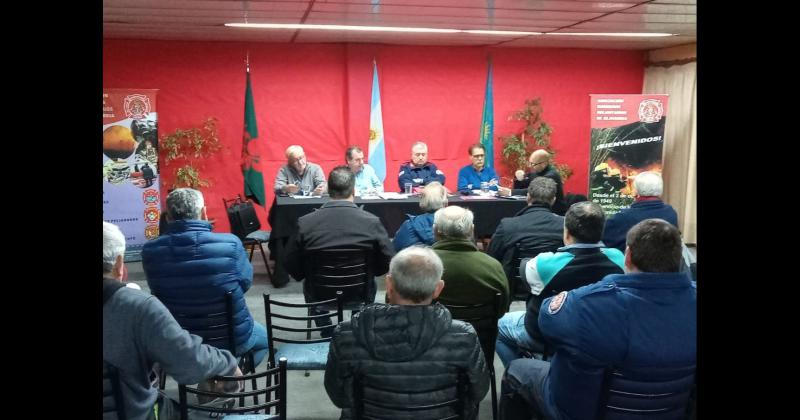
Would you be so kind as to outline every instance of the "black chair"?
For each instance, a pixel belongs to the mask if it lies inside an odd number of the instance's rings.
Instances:
[[[372,249],[360,249],[343,248],[339,249],[326,249],[309,251],[304,254],[307,262],[304,267],[305,273],[304,292],[307,298],[313,301],[320,301],[336,298],[338,292],[342,291],[342,301],[345,309],[358,309],[364,304],[373,303],[375,290],[374,277],[372,266]]]
[[[656,419],[661,420],[683,420],[688,417],[690,408],[689,400],[695,381],[695,366],[687,366],[678,368],[637,370],[636,372],[625,372],[615,369],[607,369],[598,410],[598,418],[604,420]]]
[[[531,294],[530,286],[520,274],[520,270],[512,269],[520,266],[521,260],[525,258],[532,258],[543,252],[554,252],[562,245],[557,243],[533,246],[520,242],[515,244],[514,255],[513,253],[511,275],[509,279],[509,285],[513,300],[527,301],[527,299]]]
[[[188,413],[189,409],[213,413],[259,413],[264,409],[264,416],[242,415],[225,415],[222,420],[235,420],[239,419],[256,420],[278,419],[283,420],[287,419],[287,387],[286,383],[287,373],[287,362],[286,358],[280,358],[277,366],[271,367],[262,372],[239,376],[221,376],[213,378],[219,382],[234,383],[249,379],[254,382],[261,378],[265,378],[266,387],[260,388],[255,388],[251,391],[242,390],[234,392],[226,392],[211,390],[200,390],[195,386],[179,385],[180,420],[188,420]],[[217,398],[222,403],[204,405],[192,404],[188,403],[188,394],[201,395],[206,397]],[[254,401],[258,401],[257,395],[264,396],[264,402],[247,406],[241,405],[235,408],[234,403],[237,398],[241,401],[248,397],[253,397]],[[271,414],[274,406],[276,414]]]
[[[455,305],[447,304],[445,305],[451,313],[453,319],[469,322],[476,330],[489,370],[492,396],[492,418],[497,419],[497,401],[496,382],[494,364],[495,349],[498,332],[498,321],[499,319],[497,315],[502,304],[502,294],[496,293],[492,302],[479,304],[465,305]]]
[[[260,221],[255,217],[249,219],[247,223],[239,228],[234,229],[234,226],[240,226],[241,222],[235,219],[235,215],[227,210],[246,201],[237,193],[237,197],[232,199],[222,199],[231,227],[231,232],[237,236],[241,241],[246,250],[249,250],[249,258],[251,262],[256,246],[260,251],[261,255],[269,276],[273,280],[273,273],[270,267],[265,253],[263,247],[264,244],[269,242],[271,231],[260,230],[261,226]]]
[[[459,370],[456,382],[431,389],[425,387],[425,381],[422,379],[414,391],[401,391],[385,388],[380,380],[371,379],[368,375],[357,375],[353,381],[353,393],[355,405],[352,409],[354,420],[372,420],[396,418],[407,416],[410,412],[416,414],[417,418],[429,420],[459,420],[465,418],[468,398],[468,380],[465,372]],[[393,394],[402,394],[402,399],[413,400],[415,395],[425,396],[423,395],[438,392],[446,392],[449,397],[445,400],[438,403],[421,405],[407,404],[390,404],[385,402]],[[448,411],[452,414],[441,414],[442,411]]]
[[[126,420],[119,376],[117,368],[104,360],[103,362],[103,413],[115,412],[118,420]]]
[[[269,294],[263,293],[266,316],[266,327],[268,335],[269,354],[268,358],[270,366],[274,366],[276,359],[285,358],[289,360],[287,370],[306,370],[305,376],[309,376],[308,370],[324,370],[327,364],[328,353],[331,337],[309,338],[311,332],[321,331],[342,322],[343,318],[343,311],[342,292],[337,292],[337,297],[324,301],[308,303],[292,303],[271,299]],[[289,308],[297,308],[297,312],[307,314],[310,308],[314,308],[332,305],[336,307],[336,311],[329,311],[316,315],[289,315]],[[333,318],[337,318],[337,323],[331,326],[315,327],[301,327],[312,319]],[[284,312],[279,313],[272,309],[273,305],[277,307],[287,308]],[[283,343],[278,347],[274,346],[276,342]]]

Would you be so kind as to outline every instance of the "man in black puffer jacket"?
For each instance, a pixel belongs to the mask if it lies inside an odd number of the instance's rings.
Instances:
[[[465,371],[469,383],[466,419],[475,419],[478,413],[477,406],[486,394],[489,386],[489,373],[477,335],[471,325],[451,318],[449,311],[439,303],[431,304],[445,286],[442,279],[443,268],[440,258],[428,247],[413,246],[400,252],[391,260],[389,272],[385,278],[387,300],[389,304],[371,304],[353,316],[351,321],[339,324],[334,331],[325,376],[326,391],[334,404],[342,409],[341,419],[352,419],[354,402],[353,381],[355,376],[366,375],[369,382],[379,383],[381,388],[397,390],[397,393],[380,395],[378,391],[366,389],[364,396],[388,404],[426,405],[441,402],[453,396],[437,392],[420,392],[426,389],[436,389],[455,381],[459,370]],[[406,416],[390,415],[394,419],[414,419],[446,416],[453,413],[446,408],[424,412],[409,412]],[[365,414],[378,418],[386,418],[389,414],[367,405]]]

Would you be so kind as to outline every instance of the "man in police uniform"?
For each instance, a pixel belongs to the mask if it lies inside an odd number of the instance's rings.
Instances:
[[[682,242],[679,231],[672,224],[660,219],[647,219],[637,224],[628,232],[625,256],[625,274],[610,274],[599,282],[570,291],[565,291],[543,301],[538,322],[542,333],[556,350],[551,363],[535,359],[517,359],[510,364],[503,378],[499,412],[501,419],[529,419],[532,414],[550,419],[571,418],[575,419],[596,418],[606,368],[612,367],[635,374],[642,369],[663,368],[696,364],[696,286],[686,273],[680,273]]]
[[[412,188],[423,187],[432,181],[437,181],[443,185],[445,184],[445,176],[443,172],[437,169],[435,164],[428,162],[428,148],[425,143],[418,141],[412,145],[412,151],[411,160],[402,164],[399,171],[398,180],[400,191],[404,191],[405,183],[412,183]]]

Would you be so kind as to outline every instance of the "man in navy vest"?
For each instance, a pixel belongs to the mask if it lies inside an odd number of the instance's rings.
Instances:
[[[435,164],[428,162],[428,146],[419,140],[412,145],[412,151],[411,160],[402,164],[399,171],[398,178],[398,183],[400,191],[404,191],[405,183],[410,183],[415,190],[424,186],[433,181],[437,181],[443,185],[445,184],[445,176],[443,172],[437,169]]]

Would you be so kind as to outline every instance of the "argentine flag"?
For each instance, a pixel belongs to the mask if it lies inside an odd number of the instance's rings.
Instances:
[[[373,167],[378,178],[383,182],[386,174],[386,164],[382,118],[379,87],[378,81],[377,66],[375,61],[373,61],[373,78],[371,102],[370,119],[369,147],[368,154],[368,163]]]

